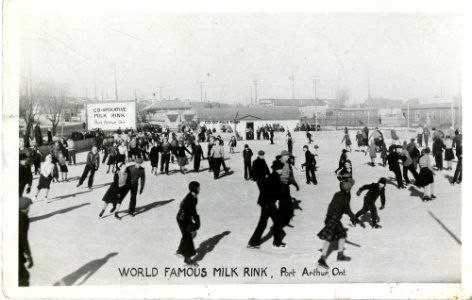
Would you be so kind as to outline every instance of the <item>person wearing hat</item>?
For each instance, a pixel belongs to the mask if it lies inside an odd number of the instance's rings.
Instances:
[[[345,149],[342,149],[342,151],[338,164],[338,168],[334,171],[336,175],[344,166],[344,164],[347,159],[347,154],[345,153],[349,152]]]
[[[32,203],[31,199],[24,197],[20,197],[19,200],[19,242],[18,255],[19,253],[18,261],[19,265],[18,270],[18,286],[23,287],[29,286],[29,281],[30,275],[27,269],[33,267],[33,260],[28,240],[28,233],[29,225],[30,221],[28,215],[30,206]]]
[[[251,159],[253,155],[253,153],[251,149],[249,148],[248,144],[245,144],[244,149],[242,152],[244,164],[244,176],[245,180],[249,180],[252,179],[251,164]]]
[[[389,167],[389,170],[393,172],[395,176],[397,183],[398,188],[401,189],[405,188],[402,178],[402,173],[400,167],[399,161],[401,160],[401,156],[399,152],[400,151],[401,153],[402,149],[402,146],[398,145],[391,145],[389,148],[389,154],[387,155],[387,159]]]
[[[200,184],[196,181],[189,182],[189,192],[180,204],[178,213],[176,217],[179,228],[182,234],[181,240],[177,250],[176,254],[184,256],[184,262],[189,265],[194,265],[197,264],[190,259],[196,254],[193,239],[196,237],[197,231],[200,227],[200,218],[197,212],[196,208],[198,201],[197,197],[200,191]]]
[[[273,172],[266,179],[261,180],[260,193],[257,204],[261,207],[261,214],[256,228],[248,243],[247,248],[255,249],[259,249],[260,247],[262,235],[267,225],[268,218],[271,218],[273,222],[273,246],[279,248],[283,248],[287,245],[282,242],[282,228],[280,222],[276,205],[276,201],[280,199],[279,194],[281,182],[280,179],[284,165],[280,160],[274,160],[272,167]]]
[[[39,147],[43,145],[43,138],[41,129],[38,122],[37,124],[36,122],[34,129],[34,130],[36,145]]]
[[[269,127],[270,141],[271,143],[269,144],[274,144],[273,140],[274,138],[274,131],[271,125]]]
[[[201,160],[204,159],[204,156],[202,147],[201,147],[199,139],[195,139],[191,147],[192,151],[193,159],[193,164],[194,172],[199,172]]]
[[[430,201],[436,198],[434,194],[434,176],[435,174],[433,168],[433,162],[430,149],[428,147],[424,149],[424,152],[419,161],[420,171],[417,182],[415,182],[416,185],[424,188],[423,201]]]
[[[259,189],[260,194],[261,192],[263,187],[263,183],[266,178],[271,174],[266,162],[264,158],[265,153],[263,150],[259,150],[261,151],[258,151],[258,157],[253,161],[252,166],[252,173],[253,179],[256,183]]]
[[[355,225],[359,222],[353,213],[350,207],[350,202],[351,196],[350,191],[355,182],[352,178],[350,178],[340,183],[340,191],[335,193],[329,205],[324,223],[325,225],[317,235],[322,240],[324,240],[321,257],[318,261],[318,265],[326,269],[329,269],[326,260],[331,243],[338,242],[338,250],[337,261],[349,261],[352,259],[343,253],[345,243],[347,236],[347,231],[341,222],[342,216],[346,213],[350,218],[351,222]]]
[[[294,185],[299,192],[299,186],[295,180],[291,164],[290,165],[289,161],[291,154],[288,150],[283,150],[280,155],[280,161],[284,163],[284,167],[282,168],[282,172],[280,176],[281,183],[280,188],[279,208],[280,216],[280,220],[282,227],[291,225],[290,222],[294,215],[294,211],[292,205],[292,199],[290,191],[290,184]]]
[[[287,143],[288,151],[291,155],[292,154],[293,148],[293,139],[289,130],[286,136],[287,136]]]
[[[314,155],[309,150],[307,145],[305,145],[304,147],[303,145],[303,150],[305,153],[305,163],[302,164],[302,169],[304,166],[306,173],[306,184],[310,184],[312,181],[314,185],[317,185],[317,180],[315,175],[315,171],[316,161]]]
[[[129,166],[126,168],[127,178],[127,183],[128,189],[131,193],[129,207],[129,214],[134,217],[135,213],[136,204],[137,198],[136,200],[138,190],[139,182],[140,180],[140,187],[139,194],[142,194],[145,184],[145,172],[143,166],[142,168],[143,158],[137,157],[134,165]]]
[[[31,190],[32,180],[32,176],[31,167],[27,162],[27,155],[24,153],[20,153],[19,158],[19,196],[22,197],[26,186],[26,193],[29,193]]]
[[[382,177],[375,183],[367,184],[359,188],[356,194],[360,196],[363,190],[368,190],[364,198],[364,203],[362,208],[355,214],[355,218],[357,219],[361,216],[370,211],[371,216],[372,220],[372,227],[377,229],[382,227],[378,223],[378,219],[377,209],[375,205],[375,202],[380,195],[381,206],[380,210],[384,209],[385,205],[385,194],[386,178]]]
[[[77,185],[78,188],[85,181],[90,171],[90,175],[88,181],[88,188],[91,189],[93,184],[94,175],[97,170],[98,170],[100,162],[100,156],[98,152],[98,148],[94,145],[91,150],[87,155],[86,164],[84,170],[80,179]]]

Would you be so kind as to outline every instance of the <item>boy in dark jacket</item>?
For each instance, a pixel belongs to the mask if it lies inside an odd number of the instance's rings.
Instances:
[[[22,197],[26,186],[26,191],[28,194],[31,190],[32,180],[32,176],[31,167],[27,162],[27,158],[26,154],[22,153],[19,156],[19,196]]]
[[[399,161],[401,159],[401,155],[399,154],[397,149],[402,149],[402,146],[397,145],[391,145],[389,148],[389,154],[387,155],[387,159],[389,167],[389,170],[393,172],[395,176],[398,186],[399,189],[405,188],[402,177]]]
[[[200,228],[200,218],[197,212],[196,208],[198,201],[197,196],[200,190],[200,185],[197,181],[192,181],[189,185],[189,189],[190,191],[180,204],[180,207],[177,216],[177,221],[180,231],[181,229],[182,237],[178,249],[176,253],[185,257],[184,262],[189,265],[197,265],[191,259],[196,253],[193,241],[193,238],[195,238],[197,230]]]
[[[192,149],[193,160],[194,168],[194,172],[199,172],[200,167],[200,163],[203,158],[204,160],[203,150],[197,139],[196,139],[192,145],[191,149]]]
[[[28,240],[28,233],[29,225],[30,221],[28,216],[29,208],[32,203],[31,199],[24,197],[20,197],[19,202],[19,228],[18,235],[19,233],[18,261],[19,265],[18,272],[18,286],[22,287],[29,286],[29,281],[30,275],[27,269],[33,267],[33,260]],[[25,263],[28,265],[25,268]]]
[[[100,159],[99,153],[98,152],[98,148],[95,146],[93,146],[91,151],[88,153],[84,170],[77,186],[78,187],[82,184],[87,177],[87,176],[90,171],[90,174],[88,182],[88,188],[91,189],[93,182],[95,171],[97,171],[99,167]]]
[[[251,168],[251,159],[253,155],[253,153],[252,151],[247,144],[245,144],[243,152],[244,166],[244,177],[247,181],[248,180],[252,179]]]
[[[362,191],[367,190],[368,191],[364,198],[364,204],[362,208],[355,214],[355,218],[357,219],[364,214],[370,210],[372,221],[372,227],[377,229],[382,227],[377,224],[378,218],[377,209],[375,205],[375,202],[380,195],[381,201],[381,205],[380,210],[384,209],[385,205],[385,192],[386,178],[382,177],[378,181],[377,183],[373,183],[362,186],[357,192],[357,196],[361,195]]]
[[[315,174],[315,169],[316,161],[314,155],[309,150],[307,145],[303,146],[303,150],[305,153],[305,162],[306,163],[302,164],[302,169],[304,166],[306,173],[306,184],[310,184],[312,181],[314,185],[317,185],[317,180]]]

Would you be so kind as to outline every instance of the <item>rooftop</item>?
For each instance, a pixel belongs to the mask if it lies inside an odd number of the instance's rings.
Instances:
[[[200,121],[228,121],[237,119],[240,120],[298,120],[301,116],[297,107],[250,107],[252,108],[244,107],[245,108],[237,107],[228,107],[224,108],[206,108],[196,109],[196,118]]]

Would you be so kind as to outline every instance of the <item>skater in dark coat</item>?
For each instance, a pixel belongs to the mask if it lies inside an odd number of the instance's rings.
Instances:
[[[41,161],[42,155],[40,151],[38,150],[37,146],[34,146],[32,152],[31,150],[31,155],[30,155],[33,161],[34,169],[34,173],[35,175],[39,174],[41,167]]]
[[[192,145],[193,163],[194,172],[199,172],[201,160],[204,159],[203,150],[197,138]]]
[[[343,168],[344,164],[347,159],[347,154],[345,153],[349,152],[345,149],[342,149],[342,153],[340,157],[338,165],[338,169],[335,170],[336,175],[340,169],[341,170]]]
[[[308,144],[311,144],[313,142],[312,137],[312,135],[309,130],[308,132],[307,130],[306,135],[308,140]]]
[[[378,223],[378,218],[377,209],[375,205],[375,202],[380,195],[381,206],[380,210],[384,209],[385,205],[385,194],[386,178],[382,177],[378,181],[377,183],[373,183],[365,185],[359,188],[357,192],[357,196],[361,195],[362,191],[367,190],[368,191],[364,198],[364,203],[362,208],[355,215],[355,219],[357,219],[361,216],[365,214],[366,212],[370,211],[372,220],[372,227],[377,229],[382,227]]]
[[[289,150],[290,154],[292,154],[293,146],[293,139],[291,135],[290,131],[288,131],[287,136],[287,142],[288,152]]]
[[[256,183],[258,187],[261,196],[261,192],[263,189],[263,184],[266,178],[271,174],[266,162],[264,158],[265,152],[261,150],[259,151],[258,152],[258,157],[253,161],[252,168],[252,173],[253,179]]]
[[[40,126],[38,125],[40,124],[36,124],[34,130],[35,134],[35,138],[36,144],[38,147],[43,145],[43,138]]]
[[[435,136],[437,137],[433,138],[433,144],[432,149],[433,155],[435,159],[436,168],[441,171],[443,168],[443,149],[445,149],[445,146],[442,140],[439,136]]]
[[[306,183],[309,184],[312,182],[315,185],[317,185],[317,180],[315,175],[315,171],[316,161],[313,153],[309,152],[307,144],[303,148],[304,153],[305,151],[305,162],[306,163],[302,164],[302,169],[303,167],[305,168],[306,176]]]
[[[200,190],[200,185],[197,181],[192,181],[189,185],[189,189],[190,191],[180,204],[180,207],[176,217],[179,228],[182,234],[182,237],[178,248],[177,253],[184,256],[184,262],[189,265],[195,265],[196,263],[191,260],[191,257],[195,255],[196,253],[193,241],[193,238],[195,238],[197,231],[200,227],[200,218],[197,212],[196,208],[198,201],[197,196]]]
[[[389,154],[387,155],[387,159],[389,167],[389,170],[393,172],[395,176],[397,183],[399,189],[405,188],[404,183],[403,185],[402,173],[400,167],[399,160],[401,160],[401,156],[398,152],[398,151],[403,148],[401,146],[391,145],[389,148]]]
[[[244,177],[247,181],[248,180],[252,179],[251,168],[251,161],[253,154],[252,150],[251,150],[247,144],[245,144],[244,149],[242,152],[243,156],[244,166]]]
[[[152,169],[151,170],[151,174],[153,174],[157,175],[158,166],[159,160],[159,154],[160,148],[158,142],[154,140],[153,143],[153,144],[150,150],[149,156]]]
[[[163,173],[164,173],[165,170],[165,173],[167,176],[169,173],[169,166],[171,154],[171,146],[169,142],[167,137],[164,137],[163,142],[161,148],[162,153],[161,155],[160,172]]]
[[[145,172],[143,166],[142,168],[143,159],[138,157],[135,162],[135,165],[132,165],[126,168],[127,178],[127,184],[131,194],[129,206],[129,213],[133,218],[135,215],[135,209],[136,205],[139,182],[140,180],[140,185],[139,194],[142,194],[145,184]]]
[[[455,183],[460,184],[462,180],[462,145],[456,147],[456,155],[458,159],[458,160],[454,174],[451,184],[454,185]]]
[[[267,225],[268,218],[271,218],[273,222],[273,245],[276,247],[282,247],[286,245],[282,241],[282,229],[279,223],[279,218],[276,203],[279,198],[280,185],[281,185],[280,177],[284,165],[280,160],[275,160],[272,166],[273,173],[263,180],[262,188],[257,203],[261,208],[261,212],[258,224],[251,238],[250,238],[247,248],[258,249],[260,248],[262,235]]]
[[[269,128],[270,138],[271,144],[274,144],[273,140],[274,138],[274,131],[271,125]]]
[[[33,268],[33,260],[31,251],[29,246],[28,237],[28,233],[30,221],[28,214],[30,206],[32,203],[31,199],[24,197],[19,197],[19,212],[18,245],[18,286],[23,287],[29,286],[30,275],[27,268]]]
[[[350,257],[344,255],[343,251],[345,242],[347,237],[347,231],[341,222],[342,217],[345,213],[350,217],[351,221],[355,226],[358,222],[350,207],[350,200],[351,198],[350,191],[355,182],[352,178],[340,183],[340,191],[335,193],[329,205],[325,220],[323,229],[318,234],[319,238],[325,241],[322,250],[322,254],[318,262],[319,266],[329,270],[329,267],[326,262],[327,257],[330,244],[338,240],[338,250],[337,261],[351,261]]]
[[[100,161],[100,157],[98,152],[98,148],[95,146],[93,146],[91,151],[88,153],[86,161],[86,165],[83,172],[81,177],[77,185],[78,188],[85,180],[90,171],[90,175],[88,181],[88,188],[91,189],[93,184],[94,175],[97,170],[98,170]]]
[[[114,171],[113,181],[112,183],[101,200],[104,201],[104,205],[100,213],[99,212],[99,217],[102,217],[107,207],[110,203],[114,206],[110,212],[110,214],[114,212],[118,203],[122,203],[120,201],[120,190],[119,183],[120,173],[120,169],[121,168],[117,167],[115,173]]]
[[[19,197],[22,197],[26,186],[26,193],[30,193],[32,184],[32,176],[31,167],[27,162],[27,158],[26,154],[22,153],[19,156]]]

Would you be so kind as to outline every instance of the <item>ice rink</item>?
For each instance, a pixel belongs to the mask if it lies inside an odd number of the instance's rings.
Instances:
[[[369,282],[460,282],[461,271],[461,185],[450,186],[448,179],[454,175],[455,162],[452,171],[435,172],[435,201],[422,202],[422,191],[411,185],[408,189],[398,190],[395,183],[386,185],[386,208],[379,211],[381,229],[372,229],[369,216],[361,217],[366,227],[352,227],[347,216],[343,217],[343,225],[349,229],[345,254],[353,258],[351,262],[336,262],[336,250],[328,257],[327,262],[331,269],[327,276],[305,276],[302,270],[314,271],[323,242],[315,235],[322,229],[328,205],[338,188],[335,173],[342,147],[342,132],[313,132],[315,143],[310,145],[311,152],[314,144],[318,145],[318,185],[308,185],[300,166],[304,161],[302,146],[307,143],[305,133],[294,133],[295,177],[300,187],[299,193],[291,185],[291,194],[300,202],[293,221],[293,228],[285,228],[287,249],[273,249],[271,237],[257,250],[245,248],[257,224],[260,212],[257,202],[258,190],[255,182],[245,180],[243,174],[242,150],[246,141],[239,141],[235,154],[230,154],[225,140],[226,163],[233,173],[215,181],[208,171],[208,160],[202,161],[203,172],[180,174],[176,164],[170,164],[171,175],[152,175],[149,161],[144,162],[146,174],[146,184],[143,194],[138,196],[136,217],[124,216],[120,222],[109,213],[110,205],[104,218],[97,217],[103,205],[102,198],[113,178],[112,174],[106,174],[106,166],[102,164],[96,174],[93,190],[88,190],[86,182],[76,189],[79,176],[83,171],[86,152],[78,154],[79,165],[69,167],[69,183],[51,183],[50,204],[40,200],[31,207],[29,239],[35,265],[30,271],[32,286],[71,285],[112,285],[250,283],[324,283]],[[184,268],[183,258],[175,254],[181,235],[175,219],[180,202],[188,192],[188,183],[195,179],[202,184],[197,208],[202,224],[195,241],[199,267],[186,273],[200,275],[206,270],[207,276],[173,276],[170,268]],[[362,153],[353,151],[350,155],[353,166],[353,176],[356,182],[352,191],[351,207],[354,213],[362,207],[364,193],[359,197],[354,194],[360,186],[376,181],[383,176],[393,180],[393,174],[387,167],[366,165],[371,160]],[[264,150],[269,168],[276,155],[286,148],[284,134],[277,132],[274,146],[267,140],[247,141],[256,158],[258,150]],[[143,268],[143,276],[121,276],[119,272],[125,268]],[[259,276],[244,276],[244,267],[268,268]],[[129,199],[129,194],[123,202],[121,215],[126,215]],[[227,268],[228,274],[214,273],[214,268]],[[32,191],[29,197],[36,191],[38,176],[34,176]],[[357,149],[352,130],[353,150]],[[207,143],[202,143],[206,158]],[[44,200],[44,190],[37,199]],[[186,170],[192,170],[192,161]],[[283,266],[287,272],[281,276]],[[271,225],[270,219],[265,234]]]

